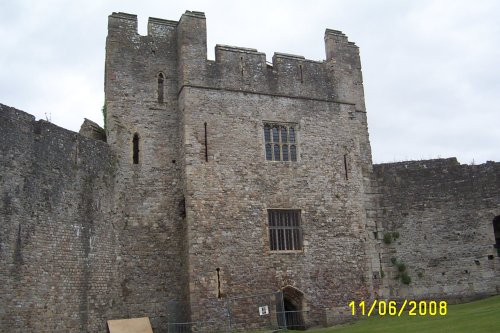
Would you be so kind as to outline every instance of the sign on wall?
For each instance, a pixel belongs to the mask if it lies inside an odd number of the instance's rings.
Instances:
[[[269,313],[269,309],[267,305],[259,307],[259,313],[261,316],[266,315],[270,314]]]

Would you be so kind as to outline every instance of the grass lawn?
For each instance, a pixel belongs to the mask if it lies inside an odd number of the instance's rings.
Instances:
[[[465,332],[469,333],[474,332],[500,332],[500,296],[497,296],[474,302],[456,305],[448,305],[448,310],[446,316],[423,316],[425,317],[403,315],[400,317],[383,316],[385,317],[373,317],[365,318],[353,324],[334,327],[325,329],[321,329],[307,332],[328,333],[347,333],[382,332],[386,333],[397,332],[409,333],[418,332],[451,332],[456,333]]]

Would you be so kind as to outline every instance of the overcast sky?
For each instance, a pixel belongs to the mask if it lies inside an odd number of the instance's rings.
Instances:
[[[294,1],[249,0],[245,1],[91,0],[81,1],[59,0],[0,0],[0,103],[15,107],[68,129],[77,131],[85,117],[102,124],[104,62],[108,15],[115,11],[137,14],[139,18],[139,32],[145,35],[148,16],[178,20],[185,10],[204,11],[207,18],[209,58],[213,59],[215,43],[254,48],[266,53],[269,61],[275,52],[298,54],[314,60],[325,60],[324,28],[342,30],[360,49],[373,159],[376,163],[444,157],[457,157],[461,163],[482,163],[488,160],[500,161],[500,1],[492,0],[414,0],[358,1],[354,0]]]

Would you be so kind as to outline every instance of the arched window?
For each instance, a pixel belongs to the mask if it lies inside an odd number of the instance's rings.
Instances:
[[[133,137],[133,164],[139,164],[139,136],[136,132]]]
[[[157,89],[158,103],[163,103],[164,101],[164,83],[165,77],[163,73],[159,73],[158,76],[158,87]]]
[[[493,224],[495,240],[495,248],[496,246],[498,256],[500,256],[500,215],[498,216],[496,216],[493,220]]]

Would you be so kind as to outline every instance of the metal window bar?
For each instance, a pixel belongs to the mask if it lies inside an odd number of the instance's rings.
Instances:
[[[270,249],[273,251],[302,250],[302,234],[300,224],[300,211],[296,210],[269,210],[268,215],[269,227]]]

